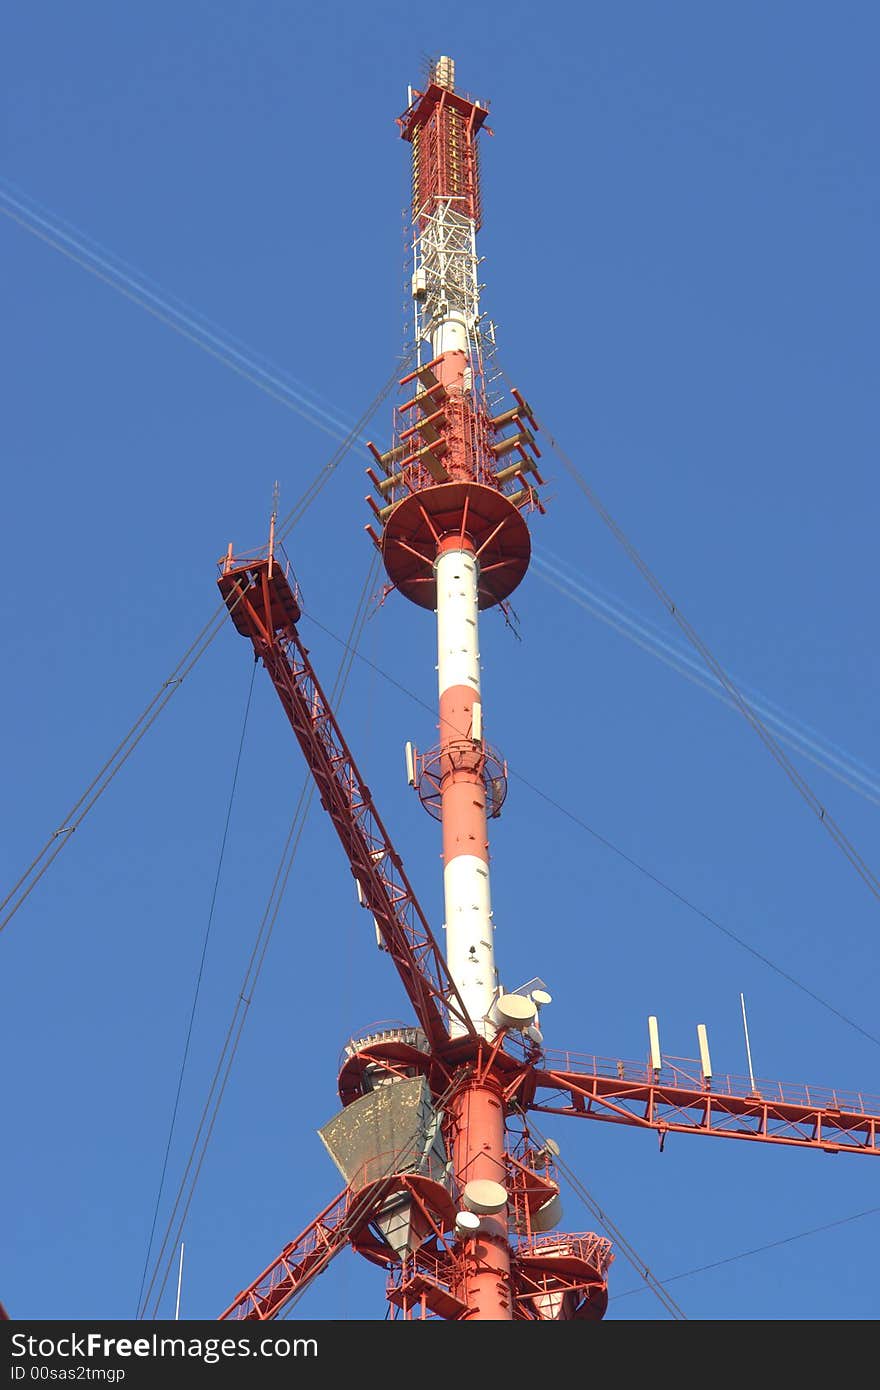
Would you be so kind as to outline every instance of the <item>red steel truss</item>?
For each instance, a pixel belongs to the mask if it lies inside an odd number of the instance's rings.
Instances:
[[[326,1266],[330,1259],[348,1244],[350,1224],[349,1219],[355,1196],[347,1186],[281,1253],[248,1288],[239,1293],[228,1308],[220,1316],[220,1320],[269,1320],[275,1318],[289,1300]]]
[[[448,1193],[440,1184],[415,1174],[387,1175],[371,1180],[366,1173],[341,1192],[279,1255],[232,1303],[220,1316],[220,1320],[270,1320],[276,1318],[287,1303],[318,1275],[341,1250],[351,1245],[376,1264],[391,1266],[386,1250],[370,1229],[370,1224],[391,1192],[405,1191],[424,1217],[430,1240],[442,1244],[444,1228],[449,1230],[453,1211]]]
[[[594,1233],[572,1234],[553,1233],[520,1242],[514,1262],[515,1318],[523,1320],[562,1320],[599,1321],[607,1309],[607,1272],[613,1257],[609,1240]]]
[[[698,1133],[842,1153],[879,1154],[880,1099],[702,1074],[699,1063],[672,1058],[657,1066],[544,1050],[540,1029],[517,1022],[508,997],[493,995],[494,958],[466,960],[470,911],[482,911],[479,873],[489,871],[487,822],[499,812],[506,790],[506,765],[484,739],[476,611],[503,604],[527,572],[531,542],[525,515],[542,510],[536,421],[528,402],[514,388],[511,406],[490,412],[486,387],[474,233],[481,219],[476,137],[488,112],[454,90],[453,65],[444,57],[433,68],[427,90],[415,93],[398,124],[413,151],[414,297],[418,346],[430,342],[430,356],[400,381],[413,394],[396,411],[392,447],[384,452],[372,445],[370,533],[394,589],[438,616],[441,745],[424,756],[409,750],[412,784],[443,827],[448,967],[330,708],[297,630],[300,599],[269,548],[255,557],[226,557],[218,583],[234,623],[268,671],[381,939],[397,970],[420,1026],[385,1027],[346,1046],[338,1090],[354,1131],[368,1133],[398,1082],[410,1085],[433,1126],[417,1165],[402,1149],[371,1158],[338,1197],[235,1299],[222,1318],[272,1319],[347,1244],[385,1270],[392,1318],[598,1320],[605,1314],[611,1246],[603,1236],[558,1233],[559,1189],[552,1145],[535,1146],[528,1133],[529,1111],[595,1119],[659,1132]],[[493,937],[487,889],[484,936]],[[495,948],[474,931],[481,948]]]
[[[384,1155],[338,1195],[220,1315],[220,1320],[272,1320],[348,1245],[387,1270],[387,1296],[393,1318],[464,1320],[474,1311],[457,1291],[467,1282],[468,1266],[480,1263],[481,1252],[462,1245],[451,1235],[456,1208],[444,1186],[418,1174],[390,1174],[383,1169]],[[613,1259],[610,1241],[593,1233],[540,1235],[530,1231],[530,1215],[559,1190],[546,1160],[533,1169],[510,1155],[511,1204],[516,1232],[511,1253],[512,1318],[522,1320],[600,1320],[607,1306],[607,1271]],[[411,1254],[395,1261],[370,1226],[390,1193],[406,1193],[424,1219],[425,1242]],[[380,1178],[371,1177],[376,1168],[382,1169]],[[535,1162],[533,1152],[524,1156]]]
[[[416,1015],[429,1040],[437,1047],[448,1041],[447,1020],[450,1012],[474,1032],[438,945],[341,732],[294,624],[300,615],[298,598],[272,554],[238,564],[228,554],[218,583],[237,629],[249,638],[268,671],[316,783],[323,804],[339,836],[366,907],[373,914],[379,934],[400,975]]]
[[[439,201],[448,199],[456,210],[473,221],[477,229],[481,223],[481,203],[476,135],[484,123],[488,112],[462,95],[432,81],[424,93],[416,93],[413,104],[399,121],[402,137],[413,146],[412,189],[412,215],[414,224],[419,224],[426,214],[431,214]]]
[[[753,1090],[750,1080],[729,1076],[703,1078],[699,1062],[682,1059],[666,1059],[659,1073],[641,1064],[566,1053],[547,1053],[533,1073],[530,1110],[626,1124],[659,1132],[694,1133],[819,1149],[831,1153],[880,1154],[880,1098],[758,1079]]]
[[[839,1152],[877,1154],[880,1100],[858,1094],[759,1080],[755,1085],[734,1076],[703,1078],[699,1062],[667,1058],[659,1072],[642,1063],[526,1047],[518,1036],[502,1034],[491,1047],[473,1033],[451,1046],[448,1029],[449,1015],[469,1023],[432,934],[332,713],[295,626],[301,614],[298,593],[270,554],[237,561],[228,554],[218,583],[237,629],[249,638],[271,677],[385,945],[391,955],[431,1049],[425,1056],[399,1040],[365,1047],[364,1063],[382,1062],[389,1073],[412,1074],[413,1067],[447,1083],[452,1074],[466,1090],[469,1077],[521,1111],[570,1115],[658,1131],[706,1134]],[[347,1186],[221,1315],[222,1319],[272,1319],[348,1244],[387,1270],[391,1317],[465,1319],[475,1313],[464,1294],[482,1258],[453,1237],[455,1206],[445,1188],[417,1175],[364,1173],[359,1181]],[[514,1320],[599,1320],[606,1309],[610,1242],[595,1234],[541,1234],[532,1228],[537,1214],[558,1190],[551,1162],[525,1146],[508,1143],[507,1177],[511,1214],[509,1287]],[[433,1234],[403,1261],[395,1261],[369,1226],[389,1191],[409,1193]],[[343,1064],[339,1090],[346,1104],[356,1097],[362,1067],[354,1056]]]
[[[516,1241],[511,1263],[514,1320],[568,1320],[599,1321],[607,1308],[607,1274],[612,1258],[610,1241],[593,1233],[527,1237]],[[446,1249],[420,1249],[415,1256],[389,1268],[387,1295],[393,1318],[466,1320],[474,1310],[455,1293],[466,1257],[460,1250]]]

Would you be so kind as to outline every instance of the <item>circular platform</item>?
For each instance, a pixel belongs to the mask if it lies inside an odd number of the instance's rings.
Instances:
[[[373,1035],[350,1043],[346,1048],[338,1079],[339,1096],[346,1107],[372,1089],[365,1078],[373,1071],[384,1072],[389,1076],[406,1079],[416,1075],[429,1075],[432,1059],[425,1036],[419,1029],[410,1028]]]
[[[434,566],[439,539],[462,532],[471,538],[480,564],[478,606],[484,610],[504,600],[519,585],[528,567],[531,551],[529,529],[521,512],[504,494],[486,485],[473,482],[451,482],[429,487],[400,501],[389,516],[382,537],[382,555],[389,578],[405,597],[428,610],[436,609],[436,581]]]
[[[419,759],[416,787],[423,806],[437,820],[442,820],[442,784],[445,773],[464,767],[479,773],[485,791],[487,816],[491,818],[499,817],[507,795],[507,765],[497,752],[488,745],[475,745],[471,739],[451,741],[444,746],[437,746]]]

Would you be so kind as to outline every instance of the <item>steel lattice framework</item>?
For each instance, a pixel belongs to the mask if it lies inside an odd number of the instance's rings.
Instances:
[[[398,967],[405,967],[405,982],[412,1006],[428,1038],[436,1044],[446,1039],[448,1014],[452,1012],[469,1031],[473,1031],[437,943],[350,752],[294,625],[300,614],[298,598],[272,555],[226,568],[219,585],[231,609],[236,627],[252,638],[255,651],[269,673],[320,792],[322,803],[340,837],[364,904],[372,912],[381,941]]]
[[[338,1079],[342,1110],[320,1133],[347,1182],[343,1190],[221,1314],[230,1320],[275,1318],[346,1245],[384,1269],[392,1318],[597,1321],[606,1313],[611,1244],[602,1235],[558,1233],[559,1185],[553,1145],[533,1142],[529,1112],[566,1115],[656,1131],[707,1135],[840,1153],[877,1155],[880,1099],[710,1074],[708,1063],[652,1056],[650,1065],[546,1050],[537,1010],[549,999],[538,980],[510,996],[500,989],[495,961],[487,825],[499,812],[508,790],[505,759],[486,742],[479,651],[479,612],[504,602],[526,573],[531,552],[526,515],[541,510],[535,417],[521,393],[492,415],[484,379],[476,236],[482,218],[476,141],[488,109],[455,91],[453,63],[445,57],[435,64],[425,92],[415,92],[398,124],[413,159],[413,292],[417,367],[400,382],[410,395],[395,411],[392,447],[373,451],[370,536],[382,556],[391,586],[416,605],[437,613],[439,744],[424,755],[407,745],[410,782],[442,828],[446,950],[441,951],[299,637],[300,596],[288,570],[276,562],[272,537],[266,550],[223,560],[218,584],[237,628],[266,668],[306,760],[378,938],[396,968],[418,1024],[385,1026],[346,1045]]]
[[[572,1054],[546,1053],[533,1075],[534,1088],[531,1110],[601,1120],[665,1132],[696,1133],[821,1149],[826,1152],[880,1153],[880,1098],[807,1086],[791,1086],[777,1082],[727,1076],[704,1077],[696,1060],[665,1058],[659,1073],[643,1064]]]

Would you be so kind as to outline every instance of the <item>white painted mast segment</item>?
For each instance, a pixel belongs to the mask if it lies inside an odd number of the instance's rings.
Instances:
[[[439,696],[457,686],[470,686],[479,697],[481,691],[478,639],[478,562],[472,553],[451,549],[441,554],[435,563],[437,586],[438,673]],[[469,729],[441,730],[441,738],[452,736],[468,737]]]
[[[453,980],[478,1031],[487,1037],[494,1037],[496,1028],[490,1017],[497,994],[497,986],[488,851],[484,838],[477,853],[462,852],[449,858],[444,867],[444,890],[446,925],[446,959]],[[441,704],[446,693],[464,687],[480,696],[478,617],[479,563],[471,553],[457,549],[444,552],[437,560],[438,673]],[[441,726],[441,744],[453,739],[474,737],[472,728],[450,729]],[[453,1036],[461,1035],[465,1029],[453,1020],[450,1028]],[[485,809],[481,821],[485,831]]]
[[[467,1010],[479,1033],[492,1039],[498,1031],[491,1016],[497,994],[497,972],[495,962],[489,871],[486,862],[473,855],[458,855],[446,866],[444,872],[444,889],[446,909],[446,953],[449,970]],[[453,1019],[450,1031],[453,1036],[461,1035],[467,1030]]]

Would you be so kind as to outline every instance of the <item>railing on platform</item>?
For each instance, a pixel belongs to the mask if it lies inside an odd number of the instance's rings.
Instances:
[[[767,1102],[872,1116],[880,1115],[880,1098],[862,1093],[800,1083],[787,1083],[755,1077],[754,1086],[750,1078],[726,1074],[704,1077],[699,1060],[673,1057],[665,1057],[660,1071],[655,1071],[648,1062],[635,1062],[557,1050],[545,1050],[540,1063],[542,1071],[611,1078],[654,1087],[703,1091],[712,1096],[730,1096]]]

